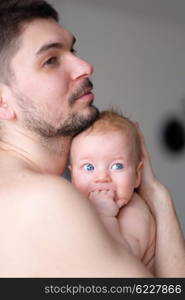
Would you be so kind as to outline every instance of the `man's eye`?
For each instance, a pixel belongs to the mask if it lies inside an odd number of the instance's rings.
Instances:
[[[123,169],[123,164],[121,163],[116,163],[112,165],[111,168],[113,170],[118,170]]]
[[[92,164],[88,163],[83,165],[83,169],[86,171],[93,171],[94,170],[94,166]]]
[[[58,64],[58,58],[56,57],[52,57],[48,59],[44,64],[45,65],[54,65]]]

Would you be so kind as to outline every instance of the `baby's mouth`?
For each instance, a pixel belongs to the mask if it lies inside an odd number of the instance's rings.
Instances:
[[[114,192],[116,191],[116,187],[114,185],[110,184],[96,184],[91,187],[91,191],[102,191],[106,190],[109,191],[114,191]]]

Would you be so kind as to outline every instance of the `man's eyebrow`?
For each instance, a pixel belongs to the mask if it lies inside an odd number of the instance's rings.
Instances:
[[[36,55],[39,55],[49,50],[54,48],[55,49],[63,49],[64,47],[64,45],[62,43],[58,42],[52,42],[48,43],[42,46],[36,53]],[[75,44],[76,40],[76,39],[73,35],[72,42],[72,47]]]
[[[51,42],[53,43],[49,43],[42,46],[36,53],[36,55],[39,55],[49,50],[50,49],[54,48],[57,49],[61,49],[63,48],[63,44],[58,42]]]

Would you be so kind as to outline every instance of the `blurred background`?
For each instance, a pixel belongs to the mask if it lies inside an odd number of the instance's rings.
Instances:
[[[60,12],[61,24],[74,33],[77,40],[76,46],[77,54],[94,65],[94,72],[92,79],[94,84],[95,104],[101,109],[107,109],[113,105],[121,109],[123,113],[133,120],[138,122],[144,134],[151,156],[154,169],[156,174],[162,183],[166,185],[172,194],[177,213],[185,235],[185,193],[184,189],[185,181],[185,0],[179,0],[52,0],[48,1]]]

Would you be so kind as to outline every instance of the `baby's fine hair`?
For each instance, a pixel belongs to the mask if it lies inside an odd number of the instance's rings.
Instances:
[[[139,134],[136,127],[135,123],[125,116],[120,112],[115,111],[117,110],[111,109],[113,110],[105,110],[101,112],[100,113],[98,119],[84,132],[88,135],[89,134],[99,133],[101,134],[109,132],[120,132],[127,135],[130,140],[131,146],[133,150],[134,158],[136,159],[136,163],[139,163],[142,159],[141,143]]]

